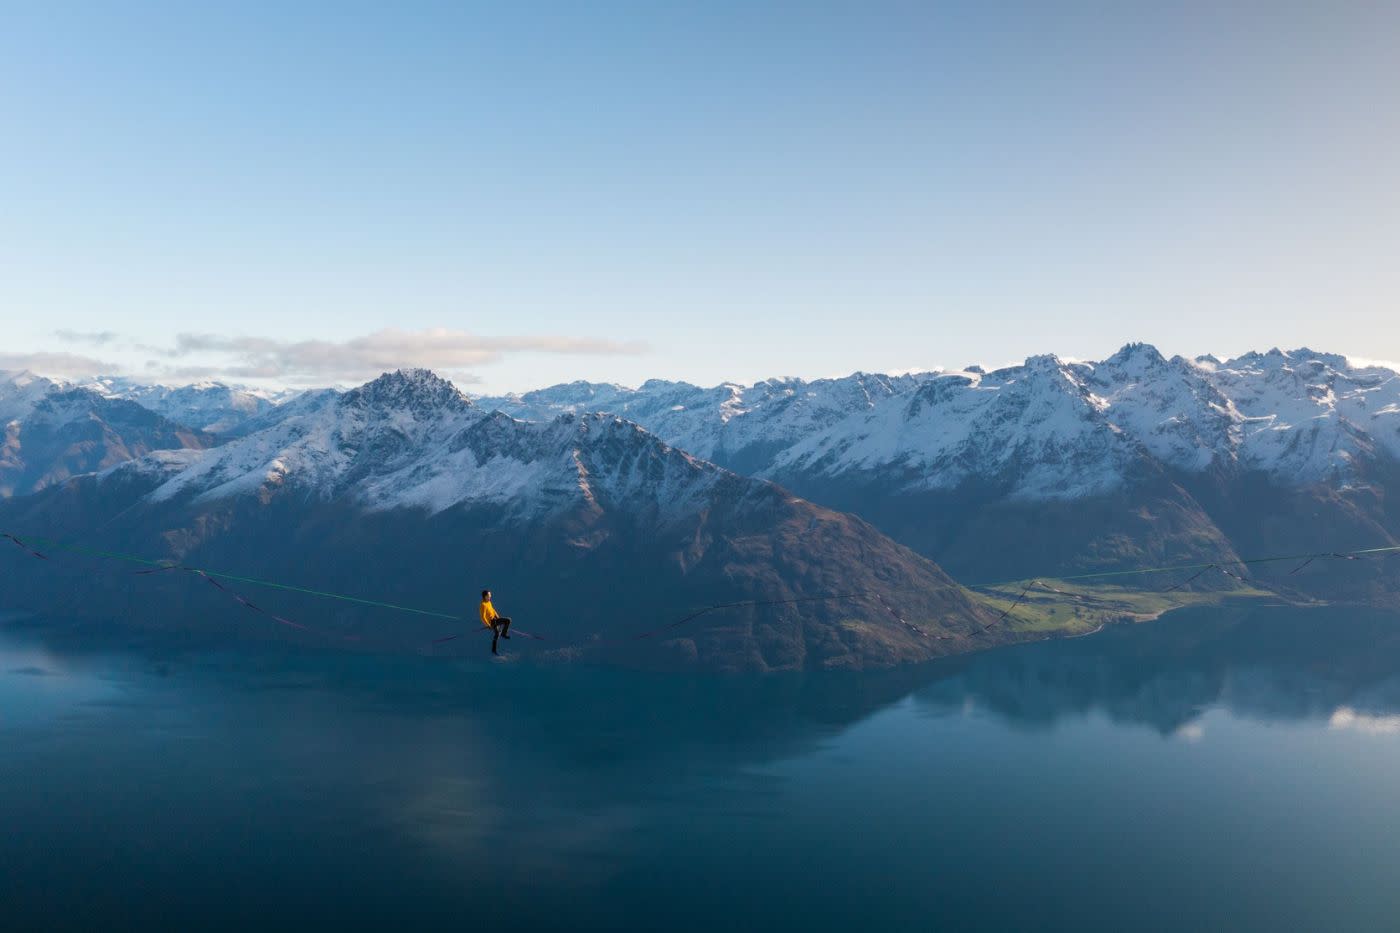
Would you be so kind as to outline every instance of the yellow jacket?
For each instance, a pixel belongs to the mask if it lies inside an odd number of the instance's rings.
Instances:
[[[493,623],[499,616],[490,600],[483,600],[480,604],[479,610],[481,620],[484,626],[491,627]]]

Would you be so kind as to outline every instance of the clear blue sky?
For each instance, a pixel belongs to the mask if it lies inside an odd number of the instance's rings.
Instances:
[[[54,369],[113,364],[138,372],[332,382],[388,361],[437,365],[494,392],[583,377],[633,382],[655,375],[702,382],[1013,361],[1040,351],[1093,359],[1132,339],[1188,354],[1303,345],[1381,359],[1400,359],[1400,6],[1369,3],[497,3],[42,3],[0,4],[0,366],[35,361]]]

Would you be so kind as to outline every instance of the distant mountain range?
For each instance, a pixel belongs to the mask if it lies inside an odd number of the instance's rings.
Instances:
[[[1059,573],[1257,553],[1393,543],[1400,528],[1400,458],[1400,375],[1388,368],[1352,365],[1342,356],[1302,350],[1253,353],[1232,360],[1165,358],[1149,344],[1131,344],[1101,363],[1072,362],[1045,355],[991,373],[974,368],[894,378],[868,374],[811,382],[790,380],[706,388],[652,381],[635,390],[575,383],[512,397],[478,399],[478,404],[529,419],[592,408],[619,412],[676,446],[751,475],[771,480],[815,501],[859,515],[964,578]]]
[[[448,382],[420,369],[388,374],[355,390],[278,395],[213,384],[168,389],[109,379],[72,387],[25,374],[0,374],[0,416],[6,428],[0,475],[0,524],[249,574],[471,612],[473,591],[491,585],[517,616],[548,621],[563,654],[588,655],[610,640],[711,603],[761,601],[773,605],[713,613],[651,642],[609,642],[608,656],[727,669],[888,666],[1036,635],[1033,630],[996,624],[997,608],[953,583],[1391,544],[1400,536],[1400,374],[1307,350],[1168,360],[1148,345],[1133,344],[1098,364],[1037,356],[1014,368],[717,386],[651,381],[636,389],[577,382],[510,397],[468,399]],[[1358,563],[1342,572],[1306,572],[1283,581],[1291,592],[1370,601],[1395,599],[1395,573],[1383,562]],[[217,595],[158,579],[148,621],[173,625],[228,616]],[[14,592],[73,613],[111,610],[104,577],[47,585],[29,572]],[[318,617],[386,645],[422,644],[422,624],[317,605]]]
[[[227,385],[216,382],[204,382],[181,386],[151,385],[120,377],[105,377],[82,386],[105,396],[133,401],[175,422],[213,434],[228,434],[245,423],[302,394],[294,390],[270,391]]]
[[[683,383],[651,381],[634,390],[608,384],[570,383],[515,396],[477,398],[477,404],[529,420],[545,420],[567,412],[606,411],[624,415],[679,447],[737,471],[756,474],[805,473],[833,476],[898,468],[911,471],[902,487],[925,489],[955,488],[994,474],[1011,497],[1028,500],[1075,499],[1125,486],[1136,460],[1144,454],[1171,468],[1200,473],[1212,467],[1263,472],[1288,483],[1345,478],[1355,458],[1381,453],[1400,458],[1400,376],[1388,368],[1350,365],[1345,357],[1306,350],[1257,352],[1224,362],[1211,357],[1166,359],[1150,344],[1130,344],[1102,363],[1072,362],[1045,355],[988,374],[980,368],[894,377],[859,373],[838,380],[769,380],[749,387],[732,384],[706,389]]]

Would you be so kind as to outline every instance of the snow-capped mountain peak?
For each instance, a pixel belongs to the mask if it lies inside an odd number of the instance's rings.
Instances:
[[[479,412],[452,384],[424,369],[390,372],[348,393],[316,395],[305,405],[289,404],[290,411],[261,429],[216,448],[151,494],[158,500],[187,495],[209,500],[251,491],[269,496],[280,488],[294,488],[311,497],[330,499],[372,476],[397,469],[436,440],[462,427]]]
[[[404,413],[420,421],[440,417],[444,411],[463,412],[474,408],[473,403],[450,382],[427,369],[411,368],[386,373],[366,384],[343,394],[337,403],[344,408],[361,408],[386,413],[391,411]]]
[[[52,391],[63,388],[63,383],[24,370],[15,372],[0,372],[0,427],[24,418],[32,411],[33,407]]]
[[[496,411],[464,428],[430,454],[377,478],[363,489],[362,500],[375,509],[422,508],[434,513],[458,506],[492,505],[515,517],[535,518],[577,508],[598,511],[619,510],[632,515],[650,514],[658,518],[687,513],[729,473],[663,443],[637,425],[615,416],[599,414],[563,415],[549,423],[521,422]]]
[[[1139,342],[1127,344],[1099,365],[1115,368],[1122,372],[1130,372],[1136,374],[1144,374],[1156,371],[1167,365],[1168,361],[1154,345]]]
[[[1030,358],[1026,364],[985,373],[941,374],[918,387],[909,398],[890,398],[867,412],[858,412],[780,453],[769,472],[778,477],[798,474],[845,478],[857,473],[904,490],[951,489],[974,480],[1002,485],[1021,498],[1071,498],[1112,489],[1121,483],[1135,454],[1103,416],[1104,401],[1090,391],[1082,373],[1051,354]]]
[[[456,507],[491,507],[517,518],[537,518],[572,509],[619,510],[662,518],[685,511],[730,473],[659,441],[636,424],[609,414],[565,414],[549,422],[525,422],[473,405],[448,382],[422,369],[393,373],[183,463],[165,457],[147,473],[168,478],[149,495],[154,502],[183,498],[199,502],[250,496],[266,501],[290,494],[302,499],[347,501],[372,512],[405,508],[437,513]]]

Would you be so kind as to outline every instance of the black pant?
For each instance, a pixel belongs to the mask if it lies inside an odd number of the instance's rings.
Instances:
[[[512,620],[508,617],[497,617],[493,622],[491,627],[493,632],[492,647],[493,654],[497,652],[497,646],[499,638],[502,634],[507,634]]]

